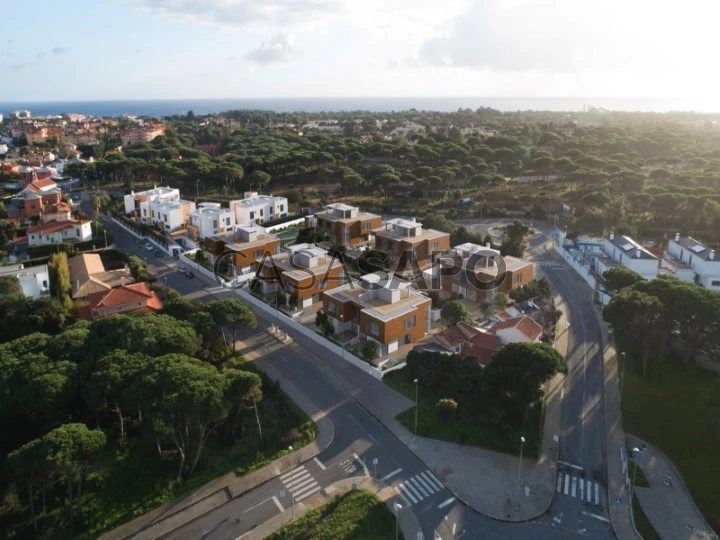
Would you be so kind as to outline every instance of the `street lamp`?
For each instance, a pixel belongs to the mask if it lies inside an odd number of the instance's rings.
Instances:
[[[340,337],[341,355],[344,360],[344,354],[345,346],[341,338]],[[344,315],[340,313],[341,327],[341,336],[344,331],[344,325],[343,327],[344,321]]]
[[[399,534],[399,512],[402,508],[402,504],[396,503],[395,502],[394,507],[396,518],[396,532],[395,536],[396,540],[398,540]]]
[[[293,483],[294,475],[294,469],[292,469],[292,457],[290,456],[290,465],[291,469],[290,484],[289,490],[291,495],[292,507],[292,516],[291,520],[294,520],[295,514],[295,501],[293,491],[294,487]],[[287,448],[291,454],[293,450],[292,444]]]
[[[416,399],[415,416],[415,434],[417,437],[418,416],[418,402],[419,404],[418,397],[418,378],[414,379],[415,389],[416,390],[415,395]]]
[[[624,381],[624,377],[626,361],[626,352],[622,351],[624,352],[621,352],[621,361],[622,363],[620,380],[619,389],[620,395],[620,399],[622,399],[622,389]]]
[[[633,472],[633,477],[631,485],[630,496],[630,505],[632,508],[632,502],[634,495],[635,476],[637,469],[637,463],[635,460],[635,454],[640,451],[638,447],[634,447],[631,449],[631,453],[633,460],[634,467]]]
[[[520,487],[521,485],[521,472],[522,462],[523,446],[526,440],[525,440],[524,436],[521,436],[520,439],[521,443],[520,450],[519,464],[518,471],[518,483]]]

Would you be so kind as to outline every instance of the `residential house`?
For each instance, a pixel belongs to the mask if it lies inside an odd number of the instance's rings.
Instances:
[[[513,290],[522,287],[534,279],[534,263],[511,256],[502,257],[499,251],[488,246],[466,243],[454,247],[450,254],[440,256],[432,267],[424,272],[424,277],[433,289],[440,290],[443,297],[448,297],[453,295],[476,302],[492,299],[498,291],[508,294]]]
[[[431,229],[423,229],[422,224],[413,218],[409,220],[398,218],[385,221],[381,227],[371,231],[375,238],[375,248],[388,253],[393,257],[395,264],[395,274],[404,276],[412,275],[429,267],[437,256],[449,249],[449,234],[444,232]]]
[[[158,312],[164,307],[156,292],[150,290],[147,284],[143,282],[118,287],[105,292],[90,293],[88,309],[83,312],[91,320],[95,320],[112,315],[122,313],[139,313]]]
[[[27,229],[28,246],[34,246],[60,243],[71,242],[78,242],[92,239],[91,220],[64,220],[62,221],[53,221],[45,222]]]
[[[288,213],[288,203],[287,198],[267,195],[260,195],[256,192],[245,192],[243,200],[238,200],[230,201],[229,205],[231,210],[235,213],[235,223],[251,223],[262,224],[269,221],[287,217]]]
[[[57,204],[61,202],[61,190],[54,181],[48,178],[33,181],[26,187],[11,199],[11,203],[7,209],[9,219],[28,218],[40,215],[41,212],[45,205]]]
[[[400,346],[420,340],[429,333],[431,321],[430,317],[431,299],[418,290],[412,288],[410,283],[389,279],[385,284],[380,283],[381,277],[376,274],[369,274],[360,278],[359,282],[352,282],[323,293],[323,308],[330,318],[335,332],[353,331],[358,338],[364,338],[376,343],[380,357],[395,352]]]
[[[47,223],[53,221],[71,221],[71,207],[65,202],[61,201],[61,202],[44,206],[40,212],[40,221],[43,223]]]
[[[211,253],[213,261],[219,256],[227,252],[233,252],[233,263],[237,274],[245,274],[256,269],[258,263],[269,256],[277,256],[280,252],[280,239],[276,236],[266,232],[264,228],[254,224],[236,226],[235,230],[206,237],[205,242],[205,249]]]
[[[341,203],[334,203],[326,206],[324,211],[305,217],[305,226],[315,228],[318,233],[322,233],[327,241],[334,244],[338,244],[351,248],[369,244],[373,240],[372,231],[382,226],[382,216],[366,212],[361,212],[358,207],[351,206]]]
[[[543,329],[541,325],[528,316],[524,316],[510,319],[496,323],[491,327],[491,331],[500,339],[501,344],[517,342],[522,342],[535,343],[540,342],[543,334]]]
[[[126,215],[132,215],[137,218],[140,218],[143,223],[149,223],[149,203],[154,202],[176,201],[180,199],[180,193],[179,189],[167,187],[158,187],[156,186],[152,189],[136,193],[132,190],[130,194],[124,196],[124,206]]]
[[[18,279],[24,296],[37,299],[43,296],[49,295],[49,271],[47,265],[41,265],[24,268],[23,264],[18,264],[2,267],[0,267],[0,276],[13,276]]]
[[[501,340],[497,335],[486,330],[474,327],[464,322],[460,322],[455,325],[450,327],[445,330],[434,335],[434,341],[445,350],[449,352],[458,354],[463,357],[473,357],[479,365],[483,367],[487,366],[490,362],[493,355],[501,345]]]
[[[267,295],[282,291],[288,301],[293,295],[297,300],[297,307],[306,308],[321,300],[321,296],[324,291],[333,289],[347,282],[341,263],[334,259],[324,250],[318,247],[307,244],[299,244],[287,247],[285,252],[273,257],[264,258],[258,274],[261,281],[261,292]]]
[[[694,282],[708,289],[720,290],[720,259],[714,250],[707,247],[693,238],[676,233],[673,239],[669,239],[667,253],[681,270],[685,270],[678,278]]]
[[[148,210],[149,216],[145,222],[154,225],[167,232],[175,231],[186,227],[189,219],[189,215],[195,208],[195,203],[193,202],[180,199],[181,200],[159,201],[153,201],[148,204]]]
[[[189,214],[189,218],[187,227],[189,236],[194,239],[201,240],[214,235],[223,233],[234,230],[236,224],[235,217],[235,213],[231,210],[226,208],[222,208],[219,203],[209,203],[200,203],[196,209],[192,210]]]
[[[114,288],[133,283],[134,279],[128,267],[123,264],[114,269],[106,269],[99,254],[93,253],[86,253],[72,257],[68,261],[71,284],[71,295],[77,307],[85,307],[89,305],[89,296],[96,293],[105,293]]]
[[[621,235],[616,235],[612,231],[604,242],[602,250],[611,260],[635,272],[646,279],[653,279],[657,277],[658,269],[658,258],[645,248],[629,237]],[[597,257],[595,270],[597,274],[602,275],[605,271],[613,266],[608,263],[606,257]]]

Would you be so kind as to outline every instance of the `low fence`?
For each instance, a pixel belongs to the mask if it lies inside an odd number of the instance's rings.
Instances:
[[[348,351],[346,355],[343,348],[336,345],[310,329],[292,319],[281,312],[278,314],[275,309],[254,296],[248,291],[244,289],[236,289],[236,293],[244,300],[254,307],[260,310],[270,317],[281,319],[283,323],[330,352],[342,358],[346,361],[377,379],[382,379],[384,372],[370,365],[358,358]],[[401,366],[396,366],[385,371],[386,372],[399,368]]]
[[[579,263],[570,253],[560,246],[555,243],[555,249],[557,253],[561,255],[570,266],[586,281],[593,291],[597,290],[597,282],[595,278],[588,269]]]
[[[281,223],[269,226],[264,229],[268,232],[272,232],[278,230],[284,229],[304,222],[305,218],[301,217],[296,219]]]

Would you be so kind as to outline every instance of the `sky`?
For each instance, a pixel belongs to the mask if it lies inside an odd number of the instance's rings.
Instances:
[[[0,36],[0,101],[120,99],[419,96],[574,97],[632,97],[717,99],[719,76],[714,61],[715,35],[720,13],[720,2],[709,0],[376,0],[64,0],[28,0],[3,6]]]

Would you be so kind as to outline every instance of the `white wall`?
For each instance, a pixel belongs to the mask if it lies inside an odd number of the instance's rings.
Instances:
[[[597,284],[595,277],[591,273],[588,267],[583,266],[577,261],[573,259],[572,255],[557,244],[554,245],[557,254],[558,252],[565,260],[588,284],[593,290],[596,290]]]

